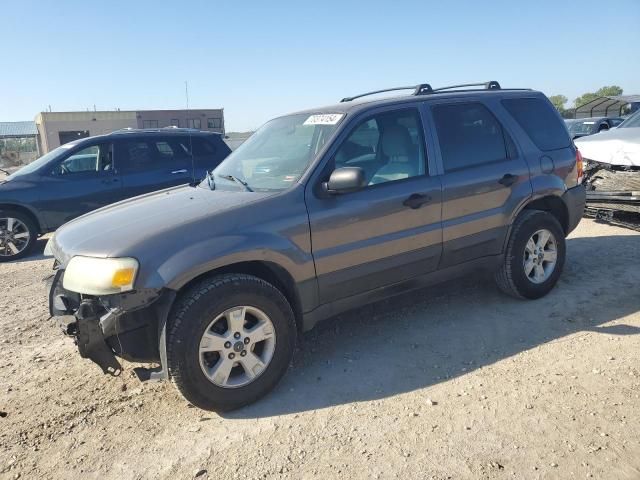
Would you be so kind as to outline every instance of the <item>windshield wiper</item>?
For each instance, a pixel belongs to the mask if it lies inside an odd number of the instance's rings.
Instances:
[[[207,184],[211,190],[215,190],[215,181],[214,179],[213,172],[208,170],[207,169],[206,174]]]
[[[217,175],[220,177],[229,180],[233,181],[243,186],[246,190],[246,191],[253,192],[253,191],[246,182],[232,175]]]
[[[10,175],[10,172],[2,168],[0,168],[0,172],[7,174],[5,175]]]

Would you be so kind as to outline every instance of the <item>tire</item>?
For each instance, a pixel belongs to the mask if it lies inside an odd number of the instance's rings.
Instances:
[[[7,209],[8,210],[0,210],[0,262],[7,262],[16,260],[27,256],[31,251],[36,242],[39,232],[35,222],[30,216],[19,211]],[[25,235],[29,237],[24,241]]]
[[[205,280],[195,285],[181,295],[172,309],[168,322],[167,356],[169,376],[182,395],[195,406],[206,410],[225,411],[236,409],[254,402],[272,390],[284,375],[289,365],[294,351],[297,331],[293,311],[283,294],[274,286],[259,278],[243,274],[226,274]],[[241,323],[248,326],[252,320],[265,318],[272,326],[273,344],[267,345],[271,338],[260,343],[248,344],[241,363],[239,348],[247,341],[251,330],[244,330],[238,340],[229,337],[219,352],[201,352],[206,333],[218,337],[225,335],[233,335],[232,320],[228,312],[240,309],[247,319]],[[271,357],[257,375],[245,385],[240,385],[242,379],[249,379],[250,373],[243,362],[270,353]],[[215,372],[217,367],[229,359],[236,354],[233,368],[226,378],[227,386],[216,384],[218,376],[207,372]],[[224,334],[215,333],[213,329],[221,326],[226,327]],[[237,382],[236,386],[230,384],[232,380]],[[231,343],[232,347],[228,348],[226,343]],[[261,353],[257,353],[261,344]]]
[[[526,210],[519,215],[514,223],[507,245],[504,262],[500,269],[496,273],[496,282],[502,291],[517,298],[534,299],[543,297],[555,286],[562,271],[566,255],[566,249],[565,234],[557,219],[548,212],[536,210]],[[549,263],[542,265],[546,275],[541,275],[538,283],[527,274],[525,268],[525,262],[530,255],[526,254],[529,240],[538,238],[535,234],[541,231],[547,231],[551,233],[555,243],[555,251],[556,259],[552,269],[547,273],[545,265],[549,267]],[[540,263],[539,257],[533,256],[533,258]],[[547,254],[543,253],[543,257]]]

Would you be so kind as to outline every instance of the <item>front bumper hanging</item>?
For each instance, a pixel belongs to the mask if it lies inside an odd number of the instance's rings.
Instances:
[[[102,368],[103,372],[116,376],[121,373],[122,368],[113,351],[106,343],[100,325],[100,319],[98,315],[99,308],[96,300],[83,300],[78,309],[75,315],[76,323],[76,342],[80,355],[84,358],[89,358]]]
[[[107,374],[118,375],[123,371],[118,356],[136,362],[160,362],[160,367],[152,369],[136,368],[135,373],[143,380],[158,380],[167,378],[166,365],[166,322],[169,310],[176,293],[168,290],[160,292],[144,291],[132,292],[119,296],[101,297],[84,297],[76,293],[67,291],[62,287],[64,271],[59,269],[54,276],[49,295],[50,316],[56,318],[64,334],[72,337],[78,348],[80,355],[93,361]]]
[[[51,316],[56,318],[64,334],[73,338],[82,357],[90,359],[100,367],[105,374],[119,375],[122,368],[113,351],[106,343],[100,324],[100,308],[96,299],[81,299],[80,295],[65,291],[62,286],[63,270],[58,270],[54,276],[49,295],[49,308]]]

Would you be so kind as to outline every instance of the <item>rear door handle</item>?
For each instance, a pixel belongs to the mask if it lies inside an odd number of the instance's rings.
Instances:
[[[416,209],[421,207],[422,205],[427,203],[431,201],[431,197],[427,195],[419,194],[415,194],[410,195],[407,199],[403,201],[403,205],[408,207],[412,209]]]
[[[511,186],[512,185],[518,180],[518,176],[508,173],[503,176],[498,182],[499,183],[507,187]]]
[[[181,170],[177,170],[171,171],[171,174],[176,174],[187,173],[187,169],[179,169]]]

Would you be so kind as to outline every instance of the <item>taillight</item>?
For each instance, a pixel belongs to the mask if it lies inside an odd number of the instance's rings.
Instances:
[[[576,151],[576,161],[577,179],[577,183],[580,184],[582,183],[584,171],[584,167],[583,158],[581,153],[577,148]]]

